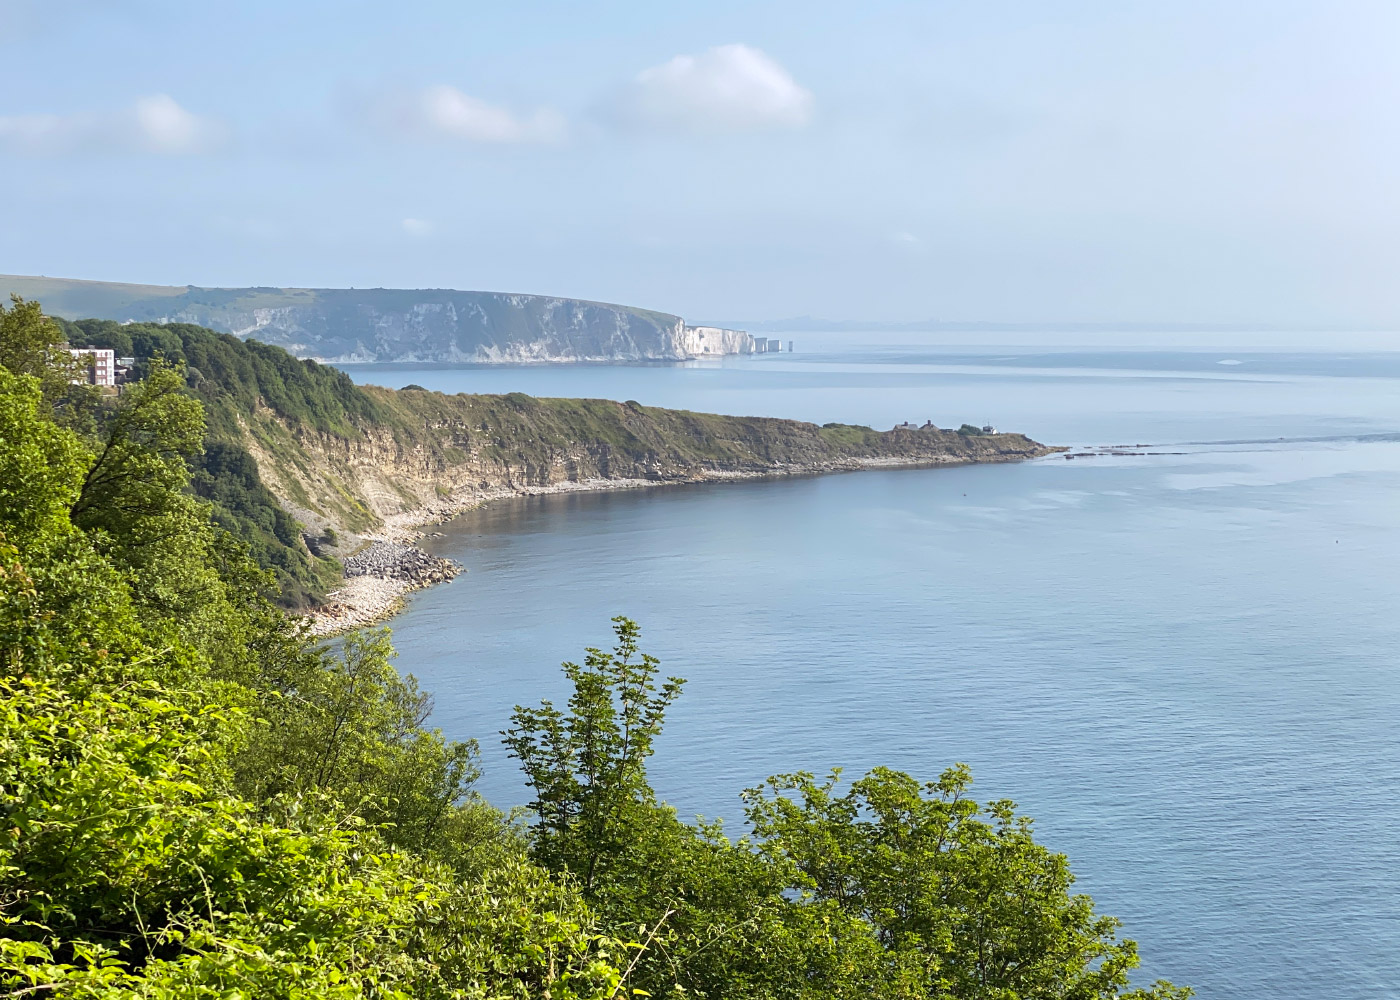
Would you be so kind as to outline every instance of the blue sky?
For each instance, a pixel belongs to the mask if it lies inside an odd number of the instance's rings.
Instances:
[[[1170,2],[674,3],[248,2],[217,4],[139,0],[0,0],[0,179],[11,196],[0,231],[0,271],[172,284],[448,287],[542,292],[625,302],[711,319],[766,319],[804,314],[843,319],[1237,323],[1400,326],[1400,3],[1174,0]]]

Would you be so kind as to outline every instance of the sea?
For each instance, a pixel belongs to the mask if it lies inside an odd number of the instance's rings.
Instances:
[[[515,706],[568,697],[559,664],[609,642],[612,615],[634,617],[664,673],[687,679],[649,766],[654,787],[684,816],[722,817],[732,835],[745,830],[738,792],[780,772],[842,770],[847,779],[884,764],[930,780],[955,761],[970,765],[980,799],[1014,798],[1046,845],[1069,856],[1078,883],[1142,948],[1138,985],[1162,976],[1220,1000],[1374,1000],[1400,993],[1400,354],[1377,350],[955,346],[916,334],[792,334],[797,352],[674,364],[491,367],[408,365],[344,366],[358,382],[439,390],[623,399],[695,410],[889,426],[901,421],[992,424],[1079,452],[1012,464],[898,470],[498,501],[437,528],[424,544],[467,567],[453,583],[417,593],[393,624],[400,666],[435,695],[433,722],[450,737],[480,741],[483,795],[505,808],[528,800],[520,773],[499,742]]]

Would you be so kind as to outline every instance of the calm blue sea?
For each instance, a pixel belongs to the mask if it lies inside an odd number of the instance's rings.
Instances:
[[[687,365],[518,368],[346,366],[358,381],[459,391],[621,398],[694,409],[874,424],[991,422],[1058,445],[1146,445],[1155,454],[932,470],[875,471],[826,477],[506,501],[460,517],[428,543],[469,570],[452,584],[420,593],[394,625],[402,666],[436,694],[435,721],[452,737],[480,739],[486,773],[479,787],[500,806],[524,801],[523,785],[497,739],[515,704],[566,696],[557,664],[607,640],[610,615],[634,616],[665,671],[690,679],[653,760],[653,784],[685,815],[723,816],[736,833],[743,827],[737,792],[774,772],[892,765],[930,778],[954,760],[970,764],[983,798],[1012,797],[1036,820],[1040,839],[1070,856],[1082,889],[1123,921],[1145,956],[1140,982],[1164,975],[1210,998],[1371,1000],[1400,994],[1400,358],[1400,354],[995,350],[796,336],[800,353]]]

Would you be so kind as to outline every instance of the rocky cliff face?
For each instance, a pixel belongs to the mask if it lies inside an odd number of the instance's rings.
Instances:
[[[0,275],[0,294],[15,293],[40,300],[50,313],[69,319],[94,318],[124,321],[189,323],[273,344],[299,356],[334,362],[459,362],[498,363],[678,360],[753,352],[754,339],[742,331],[686,326],[679,316],[626,306],[549,296],[451,290],[220,288],[141,286]]]
[[[678,351],[681,356],[697,358],[754,353],[756,342],[754,337],[744,331],[705,326],[693,326],[685,325],[680,332],[678,340]]]
[[[334,362],[460,362],[499,363],[675,360],[708,354],[739,353],[753,343],[747,334],[717,331],[707,337],[690,335],[680,317],[615,305],[541,296],[430,290],[418,292],[324,290],[300,303],[272,305],[162,302],[163,320],[194,323],[273,343],[299,355]]]

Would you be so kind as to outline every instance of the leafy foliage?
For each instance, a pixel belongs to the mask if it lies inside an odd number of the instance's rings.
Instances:
[[[451,742],[425,726],[432,700],[419,690],[413,677],[401,677],[390,664],[394,655],[387,628],[349,635],[338,659],[305,658],[295,676],[285,678],[278,697],[267,699],[261,711],[268,721],[238,763],[248,795],[257,802],[291,794],[302,797],[333,793],[381,828],[387,840],[428,852],[442,841],[453,810],[468,800],[470,786],[478,775],[475,742]]]
[[[764,997],[1050,998],[1181,997],[1189,994],[1162,983],[1149,992],[1127,992],[1128,974],[1138,963],[1135,943],[1116,940],[1117,920],[1096,914],[1088,897],[1070,895],[1071,876],[1066,859],[1037,844],[1010,802],[995,802],[983,809],[965,796],[971,777],[961,766],[926,786],[899,772],[877,768],[844,795],[804,774],[777,777],[745,794],[754,840],[727,841],[718,824],[687,825],[654,798],[644,767],[683,681],[674,677],[657,687],[658,660],[639,652],[639,627],[627,618],[616,618],[614,651],[588,650],[584,665],[563,664],[573,688],[567,707],[517,708],[504,741],[521,763],[535,795],[532,854],[541,865],[574,878],[613,934],[635,927],[650,945],[635,969],[636,982],[653,994]]]
[[[103,428],[90,442],[46,416],[39,378],[0,369],[0,468],[24,473],[7,485],[0,516],[0,987],[13,996],[514,997],[604,998],[619,995],[628,947],[600,935],[576,891],[530,863],[502,818],[469,796],[472,751],[422,727],[428,702],[412,683],[391,671],[386,636],[358,639],[341,658],[305,646],[293,623],[266,601],[265,578],[210,524],[206,509],[187,493],[182,453],[201,437],[199,406],[176,389],[175,370],[155,364],[144,386],[104,415]],[[195,613],[180,603],[194,580],[208,605]]]
[[[620,617],[613,619],[617,645],[613,652],[588,648],[584,666],[565,662],[563,669],[574,688],[565,714],[546,700],[539,709],[517,707],[512,728],[504,736],[513,756],[519,759],[536,797],[532,806],[538,818],[536,851],[553,865],[579,873],[585,892],[592,891],[601,865],[618,856],[631,837],[632,806],[655,804],[645,774],[645,761],[653,753],[652,742],[661,729],[666,710],[679,694],[683,681],[671,677],[658,693],[654,680],[659,663],[653,656],[638,654],[639,627],[633,621]]]
[[[23,546],[65,531],[71,506],[79,499],[87,458],[74,435],[42,416],[41,380],[32,376],[17,375],[0,366],[0,520],[12,541]]]
[[[341,371],[308,361],[299,361],[281,349],[186,324],[120,324],[102,319],[63,324],[70,339],[114,350],[120,356],[134,356],[141,387],[158,374],[173,369],[184,371],[183,390],[203,404],[208,424],[201,446],[186,449],[185,458],[192,472],[191,487],[195,495],[211,503],[214,523],[242,543],[260,567],[275,573],[279,603],[294,609],[316,604],[340,576],[340,563],[308,549],[296,520],[280,504],[262,480],[255,460],[244,444],[244,425],[257,412],[268,409],[289,424],[339,436],[352,436],[356,419],[375,419],[377,410]]]
[[[606,959],[612,945],[590,933],[590,920],[573,895],[524,863],[503,864],[477,883],[457,883],[446,869],[391,849],[363,826],[308,817],[291,827],[258,821],[250,804],[223,794],[217,730],[240,721],[217,707],[184,708],[156,686],[128,687],[78,700],[44,682],[0,686],[0,808],[6,823],[0,838],[0,899],[5,905],[6,936],[0,940],[0,986],[48,990],[59,996],[514,997],[610,997],[620,977]]]
[[[354,419],[375,420],[378,412],[372,400],[358,390],[349,377],[335,368],[296,358],[283,349],[188,324],[118,324],[109,320],[81,320],[68,324],[70,340],[112,349],[120,356],[133,356],[141,367],[156,356],[183,365],[189,371],[192,387],[209,409],[214,430],[229,438],[236,429],[236,417],[249,415],[259,407],[267,407],[290,422],[341,437],[355,434]]]
[[[0,302],[0,367],[15,375],[27,375],[38,379],[45,397],[51,403],[69,393],[70,380],[77,376],[78,365],[66,350],[64,332],[57,322],[44,315],[38,302],[25,300],[13,294],[9,309]]]
[[[982,807],[966,796],[972,777],[964,765],[947,769],[937,782],[920,783],[905,773],[879,767],[854,783],[845,795],[836,795],[838,773],[822,784],[806,773],[772,777],[765,787],[745,792],[748,814],[765,854],[793,864],[803,877],[792,886],[813,902],[830,902],[869,925],[898,968],[918,972],[929,995],[954,997],[1145,996],[1140,992],[1121,994],[1138,959],[1135,942],[1115,940],[1120,921],[1096,914],[1089,896],[1069,894],[1073,880],[1066,858],[1033,841],[1030,819],[1016,815],[1013,802],[1000,800]],[[1152,996],[1180,996],[1163,983]]]

